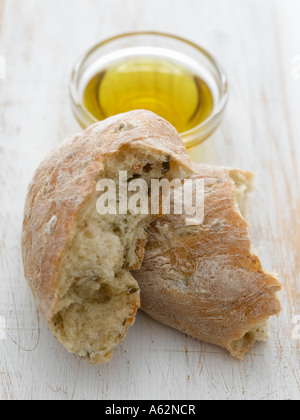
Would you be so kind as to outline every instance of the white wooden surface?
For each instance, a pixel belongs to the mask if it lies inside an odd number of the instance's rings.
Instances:
[[[0,81],[0,314],[6,319],[7,339],[0,341],[0,399],[184,399],[300,399],[300,340],[292,339],[293,317],[300,314],[300,117],[300,69],[297,65],[300,61],[300,0],[20,0],[0,0],[0,54],[6,58],[8,79]],[[266,268],[277,270],[284,285],[282,296],[283,310],[281,317],[272,321],[272,336],[268,344],[258,344],[242,362],[235,361],[221,349],[198,342],[151,320],[143,314],[139,315],[124,344],[118,348],[110,364],[98,367],[88,367],[66,352],[50,333],[43,319],[39,319],[33,299],[24,279],[21,258],[20,241],[23,207],[27,186],[37,165],[50,149],[78,130],[69,107],[68,80],[73,63],[82,52],[99,40],[120,32],[143,29],[169,31],[191,39],[211,50],[225,66],[231,80],[231,99],[226,119],[220,130],[193,154],[194,160],[251,169],[257,173],[260,190],[256,193],[251,216],[251,230],[255,245],[259,249]]]

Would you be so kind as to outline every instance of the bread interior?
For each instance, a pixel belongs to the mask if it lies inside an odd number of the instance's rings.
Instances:
[[[57,290],[59,290],[58,302],[52,322],[52,328],[55,334],[70,352],[78,354],[88,363],[95,364],[106,362],[111,358],[114,347],[123,341],[129,326],[133,324],[139,304],[139,286],[128,270],[139,269],[143,258],[146,239],[146,230],[154,217],[150,215],[135,215],[128,213],[124,215],[98,215],[96,204],[100,193],[95,192],[86,202],[76,220],[76,232],[71,244],[66,250],[61,260]],[[170,178],[183,178],[185,174],[180,166],[163,153],[147,152],[137,147],[133,150],[127,149],[109,157],[105,164],[105,168],[97,179],[106,178],[119,182],[119,171],[127,171],[129,180],[140,178],[147,182],[149,189],[149,201],[151,197],[151,179]]]
[[[269,337],[269,321],[267,320],[254,327],[249,331],[240,339],[232,342],[229,349],[232,355],[233,356],[242,359],[245,354],[250,351],[253,346],[256,342],[262,341],[266,341]]]

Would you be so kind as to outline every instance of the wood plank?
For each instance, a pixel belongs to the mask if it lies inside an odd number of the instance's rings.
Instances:
[[[293,339],[293,317],[300,314],[300,167],[299,119],[300,97],[300,78],[295,77],[295,59],[299,54],[300,27],[298,23],[300,4],[298,0],[202,0],[152,0],[148,3],[137,0],[14,0],[0,1],[0,54],[5,54],[7,65],[7,79],[0,82],[0,191],[2,199],[0,209],[0,315],[6,318],[7,340],[0,340],[0,400],[27,399],[81,400],[100,399],[253,399],[272,400],[300,399],[300,340]],[[252,200],[250,219],[251,235],[266,268],[278,272],[284,285],[282,294],[283,314],[272,322],[272,335],[269,343],[256,345],[243,362],[235,361],[221,349],[202,343],[156,323],[140,312],[125,341],[116,351],[114,359],[108,365],[97,367],[85,366],[62,348],[49,331],[43,318],[39,319],[34,302],[23,275],[20,240],[24,201],[28,184],[36,167],[49,150],[79,129],[69,108],[68,83],[71,68],[78,56],[97,41],[117,33],[145,28],[174,33],[193,40],[213,52],[225,68],[230,78],[231,98],[224,123],[211,139],[191,153],[195,161],[250,169],[257,173],[258,190]]]

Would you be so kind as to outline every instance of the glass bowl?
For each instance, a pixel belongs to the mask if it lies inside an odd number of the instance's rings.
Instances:
[[[73,112],[80,125],[85,128],[99,121],[89,112],[84,103],[84,92],[89,82],[99,71],[104,70],[109,66],[124,58],[134,54],[135,56],[148,54],[166,57],[176,60],[188,67],[203,79],[210,89],[214,100],[213,110],[207,119],[188,131],[180,133],[187,148],[194,147],[208,138],[218,127],[222,120],[229,96],[227,78],[222,68],[208,51],[189,41],[173,35],[155,32],[137,32],[119,35],[106,40],[96,45],[77,61],[72,72],[70,87],[71,103]]]

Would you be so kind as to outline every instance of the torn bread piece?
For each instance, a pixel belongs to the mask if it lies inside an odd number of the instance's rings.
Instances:
[[[99,196],[96,184],[102,179],[114,180],[118,188],[120,170],[126,172],[129,179],[142,178],[149,186],[152,178],[184,178],[192,173],[191,163],[183,143],[175,129],[163,119],[147,111],[134,111],[129,113],[113,117],[95,125],[66,142],[52,152],[40,166],[30,186],[26,204],[23,231],[23,258],[26,277],[32,289],[38,305],[55,335],[69,352],[77,354],[89,364],[98,364],[109,361],[116,345],[122,342],[129,327],[133,324],[140,301],[139,286],[128,270],[138,269],[142,262],[146,240],[146,229],[152,220],[158,216],[130,214],[100,215],[96,209]]]
[[[202,165],[195,167],[195,179],[203,179],[205,183],[205,218],[201,225],[187,227],[185,221],[185,216],[171,215],[154,221],[148,231],[148,241],[142,268],[133,275],[141,288],[141,306],[144,311],[156,320],[200,340],[226,348],[234,357],[241,358],[248,352],[256,341],[265,341],[268,337],[268,317],[279,314],[281,307],[277,295],[281,287],[275,276],[263,270],[260,260],[252,251],[246,222],[243,216],[245,212],[248,193],[254,188],[253,173],[236,170]]]

